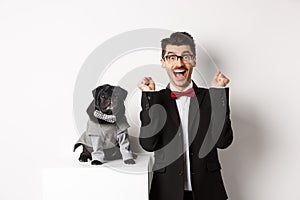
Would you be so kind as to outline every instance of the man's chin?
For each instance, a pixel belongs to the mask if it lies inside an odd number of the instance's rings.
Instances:
[[[187,87],[189,84],[189,83],[186,79],[181,81],[173,80],[173,84],[176,84],[174,86],[178,87],[183,88]]]

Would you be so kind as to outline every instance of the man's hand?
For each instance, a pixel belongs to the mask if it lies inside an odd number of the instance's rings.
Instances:
[[[218,70],[214,77],[211,83],[212,87],[225,87],[230,81],[226,76],[219,71]]]
[[[152,79],[151,77],[144,77],[142,81],[138,83],[138,86],[140,90],[145,91],[154,91],[155,89],[155,83]]]

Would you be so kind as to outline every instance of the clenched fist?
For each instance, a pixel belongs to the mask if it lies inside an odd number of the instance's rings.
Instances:
[[[211,84],[213,88],[214,87],[225,87],[230,81],[226,76],[219,71],[218,70],[214,77]]]
[[[151,77],[144,77],[138,84],[139,89],[143,91],[154,91],[155,89],[155,83],[152,79]]]

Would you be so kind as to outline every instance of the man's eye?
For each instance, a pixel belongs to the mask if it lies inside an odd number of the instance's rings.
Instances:
[[[169,56],[170,61],[171,60],[174,60],[178,57],[174,55],[170,55],[172,56]]]

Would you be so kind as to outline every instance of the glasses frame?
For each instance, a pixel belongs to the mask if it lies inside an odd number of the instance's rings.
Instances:
[[[180,59],[181,61],[185,63],[189,63],[193,60],[191,59],[194,59],[194,55],[190,54],[186,54],[181,56],[177,55],[167,55],[163,57],[164,60],[172,63],[173,62],[177,62],[180,57]],[[175,56],[176,58],[177,59],[173,61],[169,61],[169,57],[171,56]],[[185,56],[189,56],[190,58],[187,60],[184,59]]]

